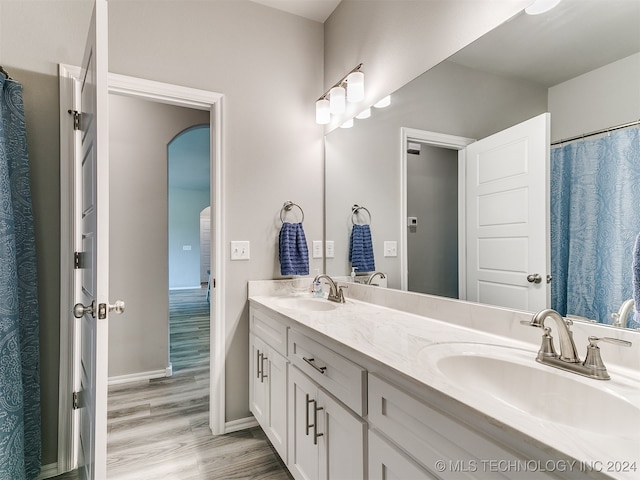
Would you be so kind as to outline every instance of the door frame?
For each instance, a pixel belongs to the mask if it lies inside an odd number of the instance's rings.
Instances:
[[[212,273],[217,280],[210,304],[210,342],[211,346],[210,363],[210,412],[209,425],[214,435],[225,434],[225,376],[226,330],[224,318],[225,284],[225,271],[222,227],[224,223],[223,166],[223,94],[117,74],[109,73],[108,82],[108,93],[138,98],[161,103],[208,111],[210,112],[210,130],[212,134],[210,147],[211,195],[211,239],[213,264]],[[75,377],[76,352],[75,325],[70,320],[74,300],[73,283],[73,209],[74,155],[78,150],[71,117],[67,111],[74,108],[80,74],[80,67],[59,64],[60,128],[60,213],[61,217],[60,284],[60,357],[59,386],[58,443],[58,474],[74,469],[77,463],[76,446],[77,419],[73,409],[73,396]]]
[[[466,210],[465,206],[466,198],[466,147],[477,140],[476,139],[405,127],[401,127],[401,154],[400,217],[400,264],[401,290],[408,290],[408,253],[407,196],[408,192],[407,183],[408,154],[407,143],[413,141],[436,147],[458,150],[458,227],[459,299],[466,300],[466,282],[462,281],[466,276]]]

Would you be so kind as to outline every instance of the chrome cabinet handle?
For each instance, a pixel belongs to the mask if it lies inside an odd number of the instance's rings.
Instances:
[[[312,358],[303,357],[303,360],[317,371],[322,374],[325,374],[327,367],[325,366],[320,367],[315,364],[315,360],[316,359]]]
[[[314,427],[314,425],[309,423],[309,406],[310,404],[315,402],[314,400],[310,399],[309,394],[306,394],[305,413],[305,420],[306,430],[305,435],[308,436],[309,434],[310,428]]]
[[[269,376],[264,374],[265,369],[264,366],[264,361],[269,359],[263,354],[261,359],[260,378],[261,383],[263,383],[265,378],[266,378]]]
[[[262,363],[261,359],[263,356],[263,355],[258,349],[256,357],[257,361],[256,372],[256,378],[260,378],[261,376],[261,369]]]
[[[95,301],[92,301],[91,305],[85,307],[82,303],[78,303],[74,305],[73,312],[74,317],[80,319],[86,314],[91,314],[95,319]]]
[[[535,273],[536,274],[530,274],[527,276],[527,280],[529,283],[533,283],[537,284],[541,283],[542,279],[542,278],[539,274]]]
[[[314,430],[314,445],[317,445],[317,439],[322,436],[323,436],[323,433],[318,433],[317,430],[318,420],[317,416],[318,412],[319,411],[323,410],[323,407],[319,407],[318,408],[317,403],[314,399],[313,401],[314,405],[314,422],[313,426]]]

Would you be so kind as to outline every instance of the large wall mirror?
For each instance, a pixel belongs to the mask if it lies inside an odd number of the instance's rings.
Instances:
[[[518,15],[392,94],[390,107],[373,110],[370,118],[355,121],[353,128],[332,130],[325,138],[326,172],[326,241],[333,241],[333,258],[326,258],[325,273],[336,276],[350,275],[349,240],[354,223],[370,223],[376,270],[386,273],[387,287],[468,300],[464,286],[464,231],[460,203],[465,194],[464,146],[549,112],[547,180],[532,187],[544,209],[548,224],[544,241],[548,246],[548,271],[542,271],[540,282],[531,286],[548,290],[548,305],[575,319],[611,324],[633,297],[632,262],[636,237],[640,232],[640,130],[640,1],[564,0],[552,11],[540,16]],[[368,215],[353,218],[353,205],[365,207]],[[636,329],[632,307],[624,325]],[[587,242],[578,233],[596,238]],[[494,303],[509,307],[509,301]]]

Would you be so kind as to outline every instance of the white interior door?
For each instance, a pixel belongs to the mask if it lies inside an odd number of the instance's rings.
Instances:
[[[78,470],[82,479],[106,479],[108,345],[108,309],[109,259],[108,252],[109,230],[109,204],[108,123],[107,0],[96,0],[87,41],[80,80],[81,84],[80,117],[80,155],[75,156],[80,164],[75,167],[78,177],[74,185],[74,196],[77,206],[74,218],[75,251],[80,253],[76,279],[79,283],[74,314],[79,320],[80,357],[79,362],[79,413]]]
[[[549,209],[548,178],[550,150],[549,135],[550,115],[546,113],[467,146],[466,205],[466,238],[467,300],[528,311],[536,311],[550,306],[550,292],[546,276],[550,274],[549,243]]]

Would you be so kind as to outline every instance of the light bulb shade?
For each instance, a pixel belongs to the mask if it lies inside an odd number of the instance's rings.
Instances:
[[[349,128],[353,127],[354,123],[354,122],[353,118],[344,122],[340,127],[341,128]]]
[[[332,88],[329,93],[330,107],[330,114],[340,114],[345,112],[346,108],[345,93],[346,93],[344,88],[340,86]]]
[[[371,108],[367,108],[358,114],[355,118],[360,119],[365,119],[370,117],[371,115]]]
[[[364,86],[364,72],[357,71],[349,74],[346,79],[347,83],[347,100],[352,103],[362,101],[365,95]]]
[[[374,105],[375,108],[384,108],[390,105],[391,101],[391,99],[390,95],[388,95],[380,100],[375,104]]]
[[[330,123],[330,104],[329,100],[325,99],[321,99],[316,102],[316,123],[322,125]]]
[[[561,0],[536,0],[533,4],[525,9],[525,12],[530,15],[536,15],[544,13],[552,9],[559,4]]]

